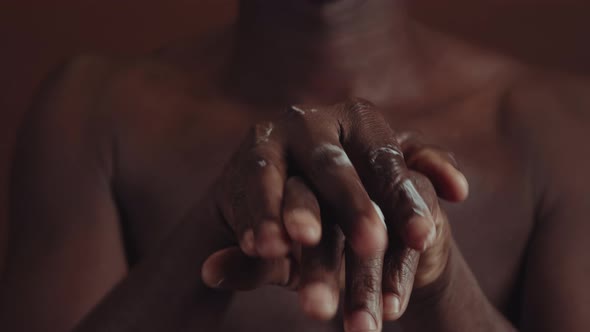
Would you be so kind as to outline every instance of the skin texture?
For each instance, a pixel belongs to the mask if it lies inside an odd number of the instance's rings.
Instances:
[[[231,38],[221,33],[190,47],[175,47],[148,58],[122,61],[83,56],[70,62],[45,83],[22,130],[13,179],[11,232],[6,272],[2,279],[0,325],[8,330],[68,331],[86,316],[77,330],[188,330],[213,329],[225,309],[222,331],[342,330],[342,315],[329,322],[315,322],[305,317],[294,294],[274,287],[236,295],[207,289],[200,281],[200,266],[213,252],[232,245],[233,234],[222,226],[223,218],[211,204],[214,190],[209,189],[253,123],[275,119],[277,113],[292,102],[330,104],[357,95],[377,103],[393,130],[421,130],[424,140],[451,150],[470,183],[471,197],[461,206],[442,204],[452,226],[454,243],[444,273],[430,286],[414,293],[401,324],[411,331],[453,330],[510,331],[586,331],[590,291],[584,284],[589,269],[588,240],[586,170],[590,160],[583,143],[588,126],[587,83],[577,79],[530,70],[503,58],[473,49],[438,34],[420,31],[419,50],[410,47],[399,26],[402,12],[395,11],[395,20],[385,14],[401,6],[395,1],[373,1],[352,18],[345,15],[351,0],[326,7],[326,15],[317,16],[276,9],[250,0],[243,8],[240,32]],[[299,37],[282,22],[307,22]],[[386,323],[383,330],[396,332],[399,325]],[[320,20],[332,20],[328,32]],[[373,27],[387,34],[370,33]],[[251,17],[265,17],[254,24]],[[384,22],[396,22],[384,30]],[[371,60],[354,65],[361,58]]]
[[[263,281],[298,289],[303,310],[312,317],[330,320],[336,311],[340,285],[345,286],[345,325],[351,330],[353,325],[363,324],[380,328],[381,316],[396,320],[405,310],[414,282],[419,287],[425,287],[440,276],[446,265],[450,243],[447,220],[438,205],[435,189],[426,176],[432,177],[442,198],[457,201],[465,200],[468,190],[465,178],[451,163],[448,153],[421,143],[414,134],[394,134],[374,105],[363,100],[355,99],[331,107],[311,106],[291,106],[279,121],[255,126],[242,148],[234,157],[227,176],[220,186],[221,210],[240,242],[241,249],[249,256],[266,258],[271,265],[284,267],[272,259],[283,259],[289,247],[298,243],[304,246],[293,251],[295,262],[287,265],[291,270],[271,269],[259,279]],[[246,272],[236,275],[234,266],[244,266],[249,262],[229,262],[236,253],[226,248],[205,262],[202,273],[204,282],[212,287],[239,290],[254,288],[251,278],[241,287],[240,280]],[[315,223],[317,237],[300,240],[310,227],[302,227],[302,210],[313,218],[308,223]],[[322,299],[315,293],[319,290],[330,293]],[[345,283],[340,283],[340,272],[345,272]],[[404,159],[408,160],[415,169],[407,169]],[[329,232],[335,227],[340,230],[336,233]],[[252,267],[262,264],[250,261]],[[320,237],[321,228],[328,230]],[[224,274],[221,265],[228,266]],[[285,181],[288,173],[293,177]],[[283,206],[283,219],[279,213]]]

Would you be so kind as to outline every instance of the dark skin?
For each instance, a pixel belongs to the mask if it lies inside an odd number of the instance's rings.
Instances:
[[[244,150],[236,155],[238,174],[231,170],[221,183],[221,209],[229,225],[238,236],[242,250],[248,255],[265,257],[267,261],[237,259],[239,249],[226,249],[211,256],[204,265],[202,273],[204,281],[211,287],[230,289],[246,289],[256,285],[256,279],[293,288],[298,290],[304,312],[317,319],[331,319],[337,309],[339,285],[345,286],[344,307],[346,331],[378,330],[382,319],[395,320],[403,314],[413,288],[428,288],[442,277],[450,260],[449,250],[453,245],[446,217],[437,202],[437,193],[447,200],[460,201],[467,196],[467,182],[446,152],[421,143],[414,134],[395,134],[386,124],[385,120],[370,103],[360,100],[353,100],[331,107],[307,106],[293,106],[280,122],[257,125]],[[288,249],[290,240],[302,244],[303,248],[294,250],[291,264],[285,263],[283,256]],[[285,170],[288,165],[297,165],[295,169]],[[346,281],[339,281],[341,271]]]
[[[585,331],[590,325],[587,314],[590,292],[584,282],[589,274],[587,206],[587,174],[590,158],[583,145],[588,126],[587,84],[577,79],[537,73],[501,57],[470,48],[447,37],[419,28],[410,38],[402,27],[412,26],[396,1],[373,1],[350,14],[357,1],[341,1],[319,6],[296,1],[284,2],[287,10],[251,1],[244,3],[240,33],[226,40],[223,33],[196,46],[171,49],[148,59],[124,62],[85,57],[72,61],[44,86],[21,134],[13,178],[11,239],[1,298],[0,323],[7,330],[69,331],[85,317],[77,330],[219,330],[216,324],[223,319],[225,331],[341,330],[342,318],[324,324],[307,319],[290,293],[269,287],[250,293],[238,293],[224,318],[230,295],[207,289],[199,279],[202,261],[218,250],[235,244],[210,205],[211,185],[252,124],[275,118],[277,111],[294,102],[330,104],[358,95],[379,105],[391,128],[421,130],[425,140],[452,150],[470,184],[470,198],[459,206],[443,204],[457,244],[443,274],[422,292],[417,290],[400,324],[410,331],[497,331]],[[286,22],[304,24],[305,30],[287,28]],[[398,325],[385,324],[384,329],[395,331]]]

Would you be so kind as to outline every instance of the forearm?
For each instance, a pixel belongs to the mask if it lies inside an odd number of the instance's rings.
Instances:
[[[80,332],[101,331],[173,331],[213,329],[219,324],[231,297],[231,293],[210,290],[202,283],[200,270],[203,262],[210,254],[229,245],[227,234],[223,234],[224,230],[213,222],[208,222],[216,212],[209,208],[206,214],[189,216],[181,223],[157,252],[138,264],[82,322],[74,331]],[[204,222],[194,222],[199,219]]]
[[[468,331],[479,332],[504,332],[517,330],[501,313],[496,310],[483,293],[471,271],[455,244],[452,244],[448,264],[442,276],[431,285],[414,291],[407,310],[400,321],[405,331],[454,332]]]

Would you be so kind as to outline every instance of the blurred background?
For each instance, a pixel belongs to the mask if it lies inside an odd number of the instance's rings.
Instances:
[[[171,42],[198,36],[234,22],[237,6],[234,0],[1,0],[0,7],[0,253],[5,243],[7,211],[6,207],[10,160],[16,131],[23,113],[28,107],[35,88],[48,71],[64,60],[78,53],[91,53],[132,55],[144,53]],[[590,1],[572,0],[412,0],[412,14],[419,20],[438,29],[447,31],[472,42],[507,53],[533,64],[576,74],[590,76]]]

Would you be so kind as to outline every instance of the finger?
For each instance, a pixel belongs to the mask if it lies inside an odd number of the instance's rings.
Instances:
[[[320,207],[315,195],[301,177],[290,177],[285,185],[285,189],[283,207],[283,218],[286,230],[292,240],[300,243],[305,246],[313,246],[318,244],[321,238],[322,228],[320,218]]]
[[[436,229],[436,238],[433,246],[426,253],[422,254],[415,250],[405,247],[402,241],[396,240],[396,233],[390,233],[392,240],[385,259],[383,283],[384,319],[389,320],[398,320],[402,315],[407,307],[413,288],[433,281],[443,271],[439,268],[445,265],[441,263],[445,253],[446,241],[439,240],[445,231],[446,224],[443,220],[434,188],[430,180],[420,173],[410,170],[410,178],[418,192],[421,196],[426,198],[425,203],[432,214]],[[418,268],[420,277],[416,278]]]
[[[382,288],[383,316],[383,320],[397,320],[404,312],[408,305],[414,282],[414,279],[420,256],[419,252],[407,247],[395,232],[390,232],[390,242],[384,259],[383,270]],[[384,214],[376,203],[375,208],[380,216],[384,219]]]
[[[300,276],[299,298],[303,310],[309,317],[320,320],[327,320],[334,317],[338,309],[340,286],[340,273],[342,262],[344,243],[344,236],[335,224],[327,224],[321,241],[319,245],[314,247],[302,249]]]
[[[418,267],[418,272],[413,284],[414,288],[418,288],[430,284],[440,276],[444,269],[450,248],[449,241],[440,239],[450,239],[450,226],[444,210],[440,207],[439,202],[436,196],[434,188],[430,180],[420,173],[411,171],[411,177],[421,195],[426,198],[426,203],[433,215],[436,228],[436,236],[435,245],[426,252],[420,255],[420,263]]]
[[[345,327],[347,331],[364,331],[381,330],[382,305],[383,301],[381,284],[379,284],[381,278],[375,278],[375,275],[385,275],[383,270],[384,266],[380,259],[372,259],[360,258],[351,250],[346,249],[346,254],[345,279],[346,283],[345,306]],[[375,211],[384,224],[384,216],[381,210],[377,204],[372,202]],[[390,242],[389,247],[395,244]]]
[[[244,159],[247,171],[246,178],[247,188],[246,203],[248,216],[240,216],[249,219],[252,228],[255,245],[255,252],[265,258],[276,258],[286,255],[289,251],[290,242],[283,225],[281,212],[286,174],[286,168],[281,143],[271,134],[275,126],[271,123],[257,125],[254,129],[254,144]],[[244,239],[248,245],[252,236],[248,228]]]
[[[281,225],[280,217],[284,180],[286,176],[286,169],[280,136],[275,133],[273,123],[263,123],[254,126],[233,157],[216,192],[217,198],[221,212],[224,218],[236,235],[242,251],[251,256],[258,256],[258,247],[261,247],[263,256],[279,256],[285,253],[288,246],[288,238],[281,235],[281,227],[279,227],[279,236],[268,236],[273,230],[271,225],[271,232],[266,231],[266,227],[259,227],[266,222]],[[259,240],[257,244],[255,230],[259,230]]]
[[[282,221],[281,208],[283,196],[284,177],[275,165],[273,161],[267,160],[265,166],[259,168],[257,176],[251,179],[250,183],[248,199],[249,211],[253,225],[256,247],[256,251],[261,257],[268,258],[276,258],[286,255],[289,251],[290,242]]]
[[[468,195],[468,183],[464,175],[459,171],[457,161],[451,153],[442,148],[432,145],[424,144],[421,135],[409,133],[398,136],[401,137],[400,144],[405,157],[406,163],[409,168],[422,173],[427,176],[433,184],[439,197],[452,202],[459,202],[465,200]]]
[[[396,320],[400,318],[406,310],[412,291],[417,268],[420,256],[419,252],[409,248],[398,245],[389,248],[385,258],[383,271],[384,275],[383,280],[383,320]]]
[[[219,289],[224,289],[236,291],[246,291],[255,289],[265,285],[275,285],[289,287],[296,271],[291,259],[284,257],[273,259],[263,259],[246,256],[238,247],[233,247],[221,250],[208,257],[202,266],[201,277],[204,283],[209,287]]]
[[[409,168],[422,173],[430,179],[436,189],[437,195],[446,200],[453,202],[460,202],[465,200],[468,195],[468,183],[464,175],[458,170],[452,164],[449,160],[449,154],[440,150],[431,147],[426,147],[407,157],[407,163]]]
[[[346,301],[348,310],[345,321],[348,331],[356,326],[372,328],[381,325],[381,277],[383,256],[387,247],[387,235],[384,223],[375,210],[373,204],[364,188],[354,167],[340,143],[341,123],[350,123],[341,119],[347,115],[338,109],[334,109],[312,113],[310,108],[300,107],[303,111],[291,117],[288,127],[289,149],[298,165],[317,193],[321,204],[334,212],[335,219],[345,235],[347,245],[346,256],[347,290]],[[362,287],[362,281],[370,281],[371,287]],[[349,259],[355,259],[349,265]],[[349,280],[354,282],[349,285]]]
[[[286,127],[289,145],[288,149],[297,165],[316,192],[322,205],[335,212],[335,219],[345,235],[347,241],[360,257],[373,257],[378,254],[383,255],[387,245],[387,235],[383,232],[384,226],[375,211],[368,195],[364,188],[354,167],[340,143],[339,115],[331,111],[311,112],[309,107],[296,107],[301,111],[294,113]]]
[[[398,231],[405,244],[413,249],[424,251],[432,245],[436,234],[436,230],[432,216],[423,198],[417,191],[409,176],[410,172],[406,166],[403,154],[393,132],[379,113],[373,110],[373,106],[367,102],[356,101],[343,106],[353,110],[348,112],[355,115],[348,124],[343,123],[342,138],[346,150],[351,152],[351,158],[362,176],[362,180],[370,195],[382,209],[385,216],[385,221],[389,229]]]
[[[248,207],[246,204],[246,187],[245,178],[242,174],[241,165],[236,161],[240,159],[240,154],[235,154],[233,160],[229,164],[229,168],[224,171],[225,176],[223,182],[217,186],[218,189],[216,193],[219,204],[220,211],[229,227],[234,233],[241,248],[244,253],[251,256],[257,255],[255,246],[254,233],[252,227],[252,221],[248,212]]]
[[[381,281],[383,262],[382,257],[370,258],[357,256],[355,252],[348,244],[345,251],[346,265],[346,276],[344,323],[346,332],[359,331],[380,331],[382,326],[382,281]]]

